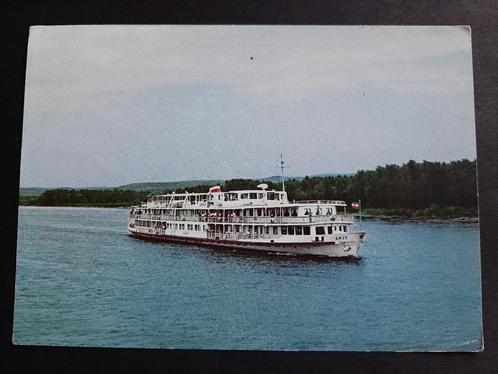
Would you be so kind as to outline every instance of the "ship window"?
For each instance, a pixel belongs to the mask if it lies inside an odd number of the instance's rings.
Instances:
[[[287,228],[286,226],[282,226],[281,229],[282,236],[283,235],[287,235]]]
[[[346,232],[347,232],[347,226],[343,226],[343,231]]]
[[[273,234],[278,234],[278,227],[274,226],[273,229]]]
[[[263,199],[264,195],[264,193],[258,193],[258,199]]]
[[[305,226],[304,225],[303,230],[304,235],[310,235],[310,228],[309,226]]]
[[[294,226],[290,226],[289,225],[288,230],[289,235],[294,235],[295,233],[295,231]]]
[[[256,199],[257,198],[257,194],[255,193],[251,193],[249,195],[251,200],[252,199]]]
[[[343,232],[342,231],[342,226],[340,226],[338,227],[339,231]]]
[[[241,199],[248,199],[248,193],[242,193],[241,195]]]
[[[325,234],[325,230],[323,226],[317,226],[316,229],[316,235],[323,235]]]
[[[272,192],[268,192],[267,195],[267,199],[270,200],[274,200],[275,198],[275,194]]]
[[[327,226],[327,230],[328,234],[332,234],[332,226]]]
[[[266,226],[266,234],[267,234],[271,233],[269,231],[270,227],[268,226]]]
[[[296,226],[296,235],[302,235],[302,227],[300,226]]]

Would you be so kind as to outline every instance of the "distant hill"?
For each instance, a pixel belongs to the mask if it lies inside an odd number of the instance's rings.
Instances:
[[[355,174],[353,173],[323,173],[321,174],[317,174],[309,175],[310,179],[312,177],[326,177],[347,176],[351,176]],[[268,177],[262,179],[268,181],[275,183],[280,183],[281,181],[281,176],[272,176]],[[304,179],[306,177],[302,176],[292,176],[288,177],[284,177],[285,180],[293,180],[300,181]]]
[[[224,182],[221,180],[189,180],[187,181],[159,182],[154,182],[134,183],[121,186],[117,187],[118,189],[123,190],[144,191],[148,191],[151,193],[156,193],[169,192],[174,190],[196,186],[201,185],[211,185],[209,186],[218,185]]]
[[[328,177],[345,176],[351,176],[355,174],[356,173],[323,173],[321,174],[316,174],[311,176],[314,177]]]
[[[47,190],[48,190],[48,188],[36,187],[29,187],[25,188],[21,187],[20,190],[19,194],[22,196],[33,197],[39,196],[40,195]]]

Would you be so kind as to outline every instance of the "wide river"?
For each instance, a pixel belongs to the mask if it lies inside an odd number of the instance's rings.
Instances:
[[[363,221],[362,228],[368,233],[360,252],[362,259],[354,262],[308,259],[279,255],[243,253],[183,245],[146,242],[126,236],[127,210],[123,209],[20,207],[19,220],[13,342],[17,344],[111,347],[143,347],[158,348],[375,351],[466,351],[480,349],[482,332],[479,245],[478,225]]]

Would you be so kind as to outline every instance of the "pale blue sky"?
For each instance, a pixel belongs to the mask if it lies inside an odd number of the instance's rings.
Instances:
[[[447,161],[475,157],[475,140],[470,33],[467,27],[231,26],[42,26],[30,28],[21,167],[21,187],[90,186],[116,186],[133,182],[268,176],[276,173],[275,162],[281,152],[289,165],[288,176],[355,171],[389,163],[402,163],[410,160]]]

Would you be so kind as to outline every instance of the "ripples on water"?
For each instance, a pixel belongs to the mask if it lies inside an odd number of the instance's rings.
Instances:
[[[478,229],[476,225],[449,224],[364,222],[361,227],[368,232],[359,261],[342,261],[305,257],[221,250],[183,245],[142,241],[126,236],[127,210],[120,209],[20,207],[13,341],[17,344],[208,349],[341,350],[477,350],[481,344],[481,303]]]

